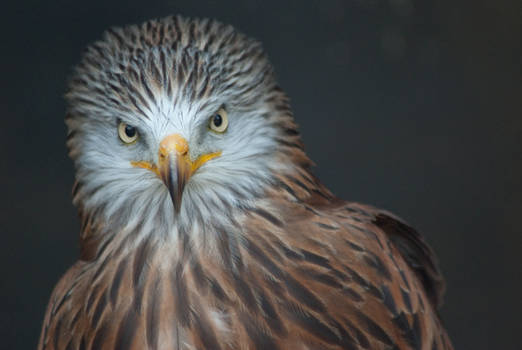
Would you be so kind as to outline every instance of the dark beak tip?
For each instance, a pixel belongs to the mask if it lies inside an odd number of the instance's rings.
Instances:
[[[186,183],[191,178],[191,171],[190,164],[187,164],[183,158],[176,154],[177,155],[170,155],[163,160],[160,172],[160,176],[168,190],[174,207],[175,213],[180,213],[182,202],[182,198]]]
[[[170,195],[173,206],[176,213],[179,213],[181,208],[181,196],[176,189],[171,186],[166,186],[168,187],[169,195]]]

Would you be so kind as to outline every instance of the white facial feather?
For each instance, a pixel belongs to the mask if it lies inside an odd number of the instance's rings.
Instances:
[[[208,27],[208,32],[186,33],[191,25],[180,20],[181,33],[172,33],[171,44],[158,43],[142,46],[143,42],[151,39],[138,40],[139,35],[148,36],[135,27],[116,30],[91,47],[72,81],[67,97],[71,117],[67,119],[70,135],[68,144],[71,156],[75,161],[79,186],[74,202],[85,211],[94,213],[113,227],[139,226],[142,235],[177,236],[175,232],[197,226],[199,232],[204,232],[206,227],[227,227],[236,208],[249,207],[273,180],[274,175],[292,167],[291,162],[284,162],[279,141],[284,122],[293,127],[286,97],[277,87],[271,68],[258,43],[216,22]],[[145,161],[157,165],[160,142],[170,134],[180,134],[188,141],[190,157],[193,161],[203,154],[221,151],[221,155],[206,162],[194,173],[184,188],[180,213],[175,213],[167,188],[154,172],[133,166],[131,162]],[[222,135],[209,130],[209,118],[223,106],[227,109],[229,123],[228,128]],[[120,121],[136,127],[140,138],[133,144],[126,145],[119,139],[117,130]]]
[[[146,235],[157,231],[157,217],[166,224],[167,230],[157,234],[167,234],[181,225],[188,228],[196,219],[204,224],[228,226],[228,218],[223,211],[242,206],[248,206],[250,201],[259,196],[270,181],[273,173],[282,166],[275,161],[276,146],[275,137],[278,131],[262,116],[267,112],[264,106],[255,106],[252,111],[242,111],[228,110],[229,126],[224,134],[216,134],[208,128],[209,119],[219,106],[200,112],[196,103],[178,103],[177,108],[171,108],[164,96],[154,112],[145,119],[134,115],[124,116],[120,115],[120,119],[138,128],[139,138],[135,144],[125,145],[117,136],[117,122],[113,121],[84,124],[84,138],[82,156],[78,161],[79,175],[84,181],[84,189],[93,194],[85,198],[83,205],[88,209],[103,208],[103,216],[107,222],[130,220],[137,217],[143,220],[142,230]],[[192,160],[206,153],[220,151],[222,155],[207,162],[197,170],[185,186],[180,214],[176,216],[167,188],[159,178],[151,171],[133,166],[130,161],[149,161],[157,165],[159,145],[164,136],[179,133],[187,139]]]

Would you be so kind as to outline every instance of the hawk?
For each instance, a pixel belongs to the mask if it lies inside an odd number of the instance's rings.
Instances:
[[[89,47],[72,75],[67,94],[67,147],[77,169],[73,197],[81,218],[80,258],[59,281],[50,298],[39,342],[38,349],[257,349],[303,350],[308,349],[452,349],[437,312],[443,296],[444,282],[431,249],[414,229],[392,214],[375,208],[338,199],[311,172],[312,163],[305,153],[287,97],[275,80],[273,69],[258,42],[217,21],[171,17],[107,31],[102,39]]]

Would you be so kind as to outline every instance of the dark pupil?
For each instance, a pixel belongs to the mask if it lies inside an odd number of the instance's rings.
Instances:
[[[216,114],[213,118],[213,122],[216,127],[219,127],[222,123],[222,117],[218,114]]]
[[[136,128],[128,125],[125,128],[125,134],[130,138],[134,137],[136,133]]]

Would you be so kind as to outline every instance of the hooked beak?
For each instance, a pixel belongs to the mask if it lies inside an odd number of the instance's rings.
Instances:
[[[158,162],[158,174],[167,187],[169,191],[176,213],[180,212],[182,196],[185,185],[192,174],[192,163],[188,154],[188,150],[189,150],[187,141],[180,134],[175,134],[165,137],[160,144]]]
[[[133,166],[147,169],[156,173],[167,187],[171,197],[175,211],[178,214],[181,208],[182,197],[185,186],[196,170],[209,160],[221,155],[221,151],[202,155],[194,161],[191,160],[189,154],[189,147],[187,141],[179,134],[172,134],[165,137],[160,143],[158,159],[158,165],[156,166],[144,161],[136,162],[131,162]]]

